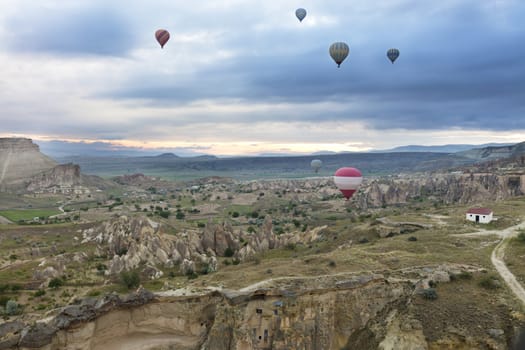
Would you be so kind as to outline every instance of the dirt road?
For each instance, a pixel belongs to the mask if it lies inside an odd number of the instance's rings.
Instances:
[[[491,255],[491,260],[496,269],[506,283],[518,298],[525,304],[525,290],[522,285],[518,282],[516,278],[504,263],[505,249],[509,242],[511,238],[517,236],[519,229],[525,228],[525,224],[524,223],[514,226],[512,231],[508,229],[503,231],[502,239],[500,243],[496,246]]]
[[[516,278],[504,263],[505,249],[511,238],[517,236],[520,230],[525,229],[525,221],[519,224],[503,230],[481,230],[475,233],[455,235],[458,236],[465,237],[474,236],[495,235],[499,236],[501,240],[494,249],[491,255],[491,261],[494,266],[504,281],[518,298],[525,304],[525,290],[522,285],[518,282]]]

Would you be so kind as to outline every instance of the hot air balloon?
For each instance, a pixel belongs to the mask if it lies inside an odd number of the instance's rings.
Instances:
[[[295,12],[296,16],[299,20],[301,23],[304,18],[305,18],[307,13],[305,9],[303,8],[298,8]]]
[[[164,29],[160,29],[155,32],[155,36],[158,42],[161,46],[162,49],[165,44],[166,44],[170,37],[170,35],[168,31]]]
[[[399,57],[399,50],[394,48],[392,48],[387,51],[387,56],[393,64],[395,60]]]
[[[350,167],[344,167],[337,170],[334,175],[334,181],[336,185],[346,199],[347,200],[352,196],[362,182],[362,174],[358,169]]]
[[[336,42],[331,45],[329,49],[330,56],[331,56],[333,60],[337,63],[338,67],[340,67],[340,65],[345,59],[348,55],[349,53],[349,48],[347,44],[343,42]]]
[[[322,161],[318,159],[315,159],[311,161],[311,168],[316,172],[314,173],[318,173],[318,172],[322,165]]]

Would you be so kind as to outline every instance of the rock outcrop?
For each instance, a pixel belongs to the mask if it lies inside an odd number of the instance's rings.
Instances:
[[[33,143],[31,139],[21,138],[0,138],[0,189],[5,188],[12,183],[17,182],[21,179],[26,179],[40,172],[51,169],[57,165],[57,163],[40,152],[39,146]]]
[[[82,182],[79,165],[71,164],[64,164],[58,165],[49,170],[43,171],[36,175],[28,179],[27,190],[32,192],[48,190],[53,187],[59,188],[73,188],[78,187],[79,189]]]
[[[260,227],[254,232],[235,231],[229,223],[216,224],[210,221],[206,225],[202,231],[196,230],[187,230],[182,232],[166,234],[160,224],[144,216],[122,216],[83,231],[83,243],[94,242],[98,243],[97,254],[110,259],[107,274],[111,275],[145,266],[150,273],[146,274],[151,278],[161,277],[162,273],[158,268],[179,266],[180,271],[185,274],[202,271],[211,272],[218,270],[217,256],[227,256],[243,261],[250,258],[259,253],[269,250],[283,247],[290,243],[296,243],[301,242],[307,244],[322,238],[325,226],[313,228],[304,232],[294,232],[277,235],[273,232],[273,226],[271,217],[267,216]]]
[[[316,281],[310,279],[294,280],[293,285],[285,281],[266,289],[253,289],[245,292],[229,290],[202,291],[185,296],[169,291],[155,295],[142,289],[123,298],[111,293],[99,299],[89,298],[61,309],[56,316],[30,325],[11,322],[0,327],[0,349],[70,350],[77,349],[94,350],[133,349],[238,350],[354,349],[371,350],[380,349],[384,350],[405,349],[417,350],[434,349],[441,340],[430,344],[422,323],[410,310],[414,298],[420,298],[413,280],[424,276],[435,279],[435,273],[449,272],[449,267],[441,266],[434,269],[426,267],[426,272],[413,269],[405,272],[413,278],[388,278],[379,274],[361,274],[333,277],[325,276]],[[479,335],[474,338],[464,334],[469,346],[465,347],[465,339],[444,339],[451,348],[485,349],[507,349],[507,341],[504,337],[512,328],[507,324],[505,330],[489,323],[486,332],[474,330]],[[454,327],[450,326],[450,332],[454,333]]]
[[[367,182],[354,197],[361,208],[378,207],[387,205],[404,204],[420,200],[429,200],[439,203],[449,204],[456,203],[462,204],[486,201],[497,201],[525,194],[525,174],[509,175],[501,175],[490,173],[480,173],[476,174],[424,174],[426,175],[383,179],[373,179]]]

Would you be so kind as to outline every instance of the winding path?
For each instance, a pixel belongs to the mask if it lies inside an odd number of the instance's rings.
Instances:
[[[498,272],[516,296],[525,304],[525,290],[521,284],[517,280],[515,276],[507,267],[504,262],[505,250],[506,247],[511,238],[517,236],[519,229],[525,228],[525,224],[521,223],[520,225],[513,226],[514,230],[507,232],[504,229],[505,234],[502,238],[501,242],[496,246],[491,255],[491,259],[492,263],[495,267]]]
[[[517,236],[520,230],[525,229],[525,221],[519,224],[502,230],[484,230],[468,234],[460,234],[455,236],[467,237],[471,236],[498,235],[501,239],[492,252],[491,257],[491,262],[505,282],[516,296],[520,299],[523,304],[525,304],[525,290],[521,284],[517,280],[515,276],[507,267],[504,261],[505,249],[511,238]]]

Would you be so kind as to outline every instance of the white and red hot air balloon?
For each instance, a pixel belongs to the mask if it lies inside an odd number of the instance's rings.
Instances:
[[[334,175],[334,181],[336,185],[346,199],[347,201],[353,195],[363,180],[361,172],[358,169],[350,167],[344,167],[337,170]]]

